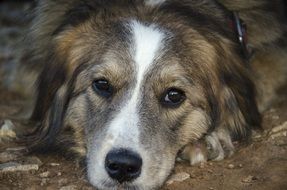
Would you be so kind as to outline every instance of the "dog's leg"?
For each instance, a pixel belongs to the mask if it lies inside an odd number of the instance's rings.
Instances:
[[[233,144],[231,140],[231,136],[229,134],[226,130],[219,130],[214,132],[213,132],[209,135],[206,136],[205,139],[207,145],[208,153],[208,159],[211,160],[219,161],[225,159],[223,158],[227,157],[231,156],[234,152],[234,148]]]
[[[210,134],[205,136],[204,139],[194,143],[191,143],[185,146],[179,155],[180,158],[185,160],[189,160],[191,165],[193,165],[205,162],[208,160],[220,161],[227,157],[231,156],[234,152],[234,147],[229,134],[226,130],[220,130],[213,132]]]
[[[204,142],[198,141],[200,142],[191,143],[185,146],[182,150],[179,155],[179,158],[183,160],[188,160],[192,166],[197,164],[206,162],[208,157],[207,158],[207,153],[208,153],[206,144]]]

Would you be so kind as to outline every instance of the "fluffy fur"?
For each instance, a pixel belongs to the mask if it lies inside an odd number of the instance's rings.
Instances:
[[[35,13],[36,17],[29,33],[31,44],[28,55],[33,55],[30,64],[36,65],[41,71],[38,77],[37,99],[31,120],[39,123],[39,127],[30,137],[29,145],[32,150],[41,149],[53,146],[68,148],[82,156],[87,156],[89,178],[92,184],[101,189],[117,187],[151,189],[160,187],[172,170],[177,153],[194,164],[208,159],[219,160],[234,153],[233,140],[247,141],[252,129],[260,129],[261,118],[257,106],[262,110],[266,109],[274,99],[274,93],[286,79],[286,51],[286,28],[283,1],[253,0],[220,1],[206,0],[178,1],[174,0],[158,1],[128,0],[41,0]],[[108,150],[121,146],[135,150],[143,157],[144,166],[142,175],[133,182],[120,185],[111,180],[97,162],[102,162]],[[230,27],[230,11],[236,11],[247,26],[248,46],[255,52],[249,62],[243,57],[235,31]],[[160,100],[165,91],[172,87],[180,88],[187,95],[185,100],[179,107],[167,108],[161,104]],[[110,81],[115,91],[111,98],[105,99],[96,94],[91,87],[93,80],[104,77]],[[256,99],[255,83],[260,96]],[[129,105],[126,101],[134,101]],[[131,140],[136,137],[136,141]]]

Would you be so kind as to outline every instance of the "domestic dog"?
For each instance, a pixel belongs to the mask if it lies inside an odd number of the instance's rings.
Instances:
[[[283,1],[253,0],[230,1],[226,0],[88,0],[40,0],[28,38],[29,42],[28,54],[32,56],[29,64],[36,65],[41,71],[38,75],[37,98],[31,120],[39,125],[35,131],[27,137],[29,149],[36,150],[57,146],[86,158],[88,180],[92,185],[100,189],[155,189],[161,187],[173,169],[177,155],[193,164],[210,160],[221,160],[233,154],[234,150],[233,141],[247,142],[253,130],[260,129],[261,118],[258,107],[262,110],[266,109],[276,97],[274,93],[286,79],[286,28]]]

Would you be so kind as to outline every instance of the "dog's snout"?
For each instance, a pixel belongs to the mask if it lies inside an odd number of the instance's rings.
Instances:
[[[116,180],[121,183],[128,181],[130,181],[135,179],[140,176],[142,164],[142,160],[140,156],[134,152],[124,149],[117,149],[119,150],[114,150],[108,153],[105,160],[105,167],[107,172],[110,177]]]

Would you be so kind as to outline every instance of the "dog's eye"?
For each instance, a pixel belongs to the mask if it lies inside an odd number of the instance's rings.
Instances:
[[[105,79],[101,79],[97,80],[93,81],[93,82],[92,86],[95,92],[99,95],[107,98],[111,96],[113,91],[113,89],[109,82]]]
[[[162,104],[166,106],[175,107],[181,104],[186,98],[185,94],[182,90],[174,88],[170,88],[172,89],[167,90],[163,95],[161,100]]]

